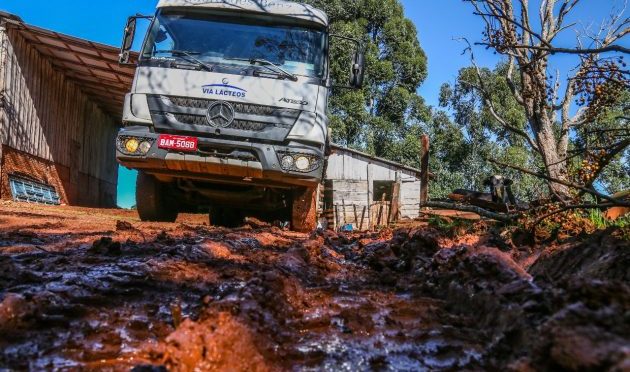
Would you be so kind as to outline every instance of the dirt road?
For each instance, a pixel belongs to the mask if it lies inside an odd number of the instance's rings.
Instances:
[[[364,235],[340,235],[330,232],[299,234],[253,223],[231,230],[209,227],[204,216],[182,216],[176,224],[142,223],[129,211],[34,206],[0,201],[0,369],[52,370],[56,369],[161,371],[224,370],[420,370],[509,369],[524,371],[556,368],[630,370],[630,272],[630,245],[612,230],[546,247],[520,245],[512,238],[478,223],[473,233],[447,239],[447,234],[424,226]]]

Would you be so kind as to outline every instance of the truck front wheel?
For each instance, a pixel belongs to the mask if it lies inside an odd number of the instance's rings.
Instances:
[[[154,177],[143,172],[139,172],[136,185],[136,194],[137,210],[142,221],[157,222],[175,222],[178,216],[178,212],[171,197],[170,197],[168,188]]]
[[[309,187],[305,188],[297,189],[293,191],[292,214],[292,229],[299,232],[310,232],[316,229],[317,225],[317,187]]]

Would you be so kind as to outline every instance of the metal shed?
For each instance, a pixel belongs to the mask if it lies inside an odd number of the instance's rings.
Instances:
[[[118,52],[116,48],[73,37],[25,24],[16,16],[0,13],[0,198],[89,206],[114,207],[116,203],[117,164],[115,158],[115,136],[120,124],[124,95],[130,88],[135,69],[118,66]]]
[[[329,227],[337,228],[352,225],[353,229],[364,230],[371,229],[377,226],[384,226],[401,218],[414,218],[419,216],[420,206],[421,171],[392,161],[372,156],[356,150],[333,145],[332,153],[329,157],[325,179],[323,197],[323,215]]]

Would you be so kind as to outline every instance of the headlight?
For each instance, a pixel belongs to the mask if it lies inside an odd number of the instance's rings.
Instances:
[[[295,162],[295,165],[298,170],[303,171],[307,170],[310,166],[310,161],[307,157],[303,156],[301,156],[297,158]]]
[[[140,154],[141,152],[144,156],[145,155],[150,151],[151,147],[151,143],[147,141],[144,141],[140,143],[139,148]]]
[[[322,161],[323,160],[314,155],[302,153],[286,152],[278,152],[278,160],[283,170],[289,172],[309,173],[314,171],[321,167]]]
[[[293,157],[289,155],[285,155],[282,159],[282,168],[288,170],[292,169],[295,163],[295,161]]]
[[[132,154],[136,152],[138,149],[140,144],[139,143],[137,139],[131,138],[132,139],[128,139],[125,143],[125,148],[127,151],[128,152]]]

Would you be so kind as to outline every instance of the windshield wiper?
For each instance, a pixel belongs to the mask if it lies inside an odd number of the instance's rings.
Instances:
[[[163,53],[169,53],[173,55],[173,56],[177,56],[181,58],[182,55],[187,57],[198,65],[198,66],[203,68],[211,72],[213,71],[213,67],[205,63],[194,56],[195,54],[198,55],[202,53],[180,50],[159,50],[154,52],[154,54]]]
[[[246,61],[253,65],[258,64],[277,74],[282,75],[289,79],[293,81],[298,81],[298,77],[295,75],[285,70],[279,66],[270,61],[264,59],[256,58],[247,59],[243,58],[224,58],[229,60]]]

